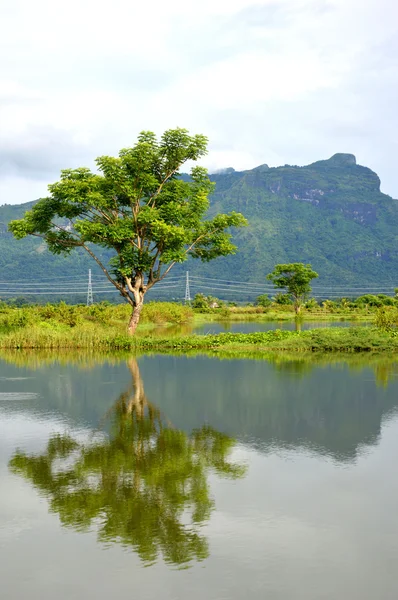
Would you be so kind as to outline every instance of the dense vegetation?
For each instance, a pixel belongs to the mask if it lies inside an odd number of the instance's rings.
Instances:
[[[93,333],[99,326],[105,331],[124,331],[126,318],[129,314],[129,307],[125,305],[111,305],[105,302],[100,304],[88,306],[82,305],[67,305],[64,301],[58,304],[36,305],[20,308],[0,304],[0,336],[18,330],[25,330],[28,336],[32,337],[34,331],[45,331],[55,333],[65,333],[78,329],[80,333]],[[190,307],[174,303],[164,303],[150,302],[144,307],[141,321],[142,325],[149,324],[153,325],[176,324],[180,325],[189,322],[193,317],[193,312]]]
[[[396,306],[376,307],[365,316],[374,318],[376,327],[346,328],[301,331],[299,320],[295,331],[270,331],[247,334],[229,333],[214,335],[184,335],[181,331],[174,335],[172,331],[164,330],[159,333],[153,330],[153,324],[185,324],[192,320],[193,312],[190,307],[169,303],[149,303],[143,311],[143,324],[137,339],[126,335],[124,325],[127,305],[110,306],[106,304],[90,306],[71,306],[61,303],[57,305],[34,306],[23,308],[0,306],[0,348],[38,348],[57,349],[88,348],[99,351],[118,350],[175,352],[202,351],[242,353],[250,351],[263,352],[274,350],[342,352],[379,351],[398,352],[398,310]],[[267,309],[248,307],[242,318],[268,318]],[[234,319],[237,314],[234,309],[225,307],[220,315]],[[288,313],[280,313],[280,318],[289,318]],[[363,312],[355,314],[357,318],[364,317]],[[151,324],[151,328],[145,328],[145,322]]]
[[[159,140],[153,132],[141,132],[134,147],[121,149],[117,157],[101,156],[95,160],[96,173],[85,167],[61,170],[61,180],[48,186],[50,195],[38,201],[24,217],[10,222],[8,228],[19,241],[29,236],[42,239],[51,253],[57,255],[67,255],[79,248],[85,251],[102,270],[107,280],[132,308],[127,330],[130,335],[134,334],[140,319],[146,293],[165,278],[173,267],[186,261],[189,257],[208,262],[218,257],[234,254],[236,249],[231,242],[230,228],[246,225],[246,221],[240,213],[217,214],[212,218],[206,217],[210,205],[208,197],[213,186],[204,167],[193,166],[189,179],[184,181],[179,172],[182,166],[189,161],[195,162],[207,153],[207,138],[202,135],[190,136],[184,128],[165,131]],[[112,259],[106,263],[102,262],[97,253],[96,247],[104,248],[112,253]]]
[[[211,198],[210,215],[227,209],[245,213],[250,226],[232,236],[239,250],[235,257],[222,258],[210,265],[196,265],[193,260],[187,267],[192,274],[235,281],[261,282],[277,263],[310,262],[320,276],[315,285],[346,285],[390,282],[393,287],[397,284],[398,237],[397,233],[398,203],[380,191],[380,180],[370,169],[356,165],[354,157],[347,155],[336,155],[330,159],[304,167],[287,166],[270,169],[265,165],[243,172],[236,172],[230,169],[223,173],[211,175],[217,186]],[[23,213],[32,206],[30,204],[0,207],[0,281],[14,280],[17,272],[19,280],[37,278],[54,277],[60,274],[86,276],[91,263],[82,253],[77,252],[74,257],[53,257],[39,240],[27,239],[17,243],[7,231],[7,225],[10,220],[22,217]],[[246,300],[255,298],[245,289],[240,299]],[[211,292],[198,284],[194,292]],[[102,259],[107,260],[107,252],[101,251]]]

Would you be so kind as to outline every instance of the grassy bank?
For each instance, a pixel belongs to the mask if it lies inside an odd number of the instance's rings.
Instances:
[[[328,328],[308,330],[301,332],[280,330],[247,334],[237,333],[224,333],[215,335],[161,336],[139,336],[131,338],[114,330],[99,327],[94,330],[77,327],[67,330],[35,327],[30,329],[22,328],[0,335],[0,347],[12,349],[65,349],[82,348],[108,351],[113,350],[171,352],[201,352],[242,354],[254,351],[258,354],[269,352],[333,352],[356,353],[361,352],[394,353],[398,352],[398,338],[389,333],[382,332],[373,328]]]
[[[279,352],[340,352],[347,353],[370,352],[383,352],[398,353],[398,338],[390,334],[371,328],[329,328],[327,329],[314,329],[301,332],[280,330],[247,334],[237,333],[227,333],[199,336],[195,335],[173,338],[161,338],[143,337],[134,341],[132,346],[142,350],[173,351],[204,351],[209,350],[213,352],[234,353],[256,352],[256,353]]]
[[[326,328],[303,331],[269,331],[253,333],[225,333],[214,335],[181,334],[181,325],[193,323],[194,313],[189,307],[173,303],[152,302],[146,305],[143,312],[138,335],[132,338],[125,334],[130,311],[129,306],[100,304],[91,306],[71,306],[64,304],[15,308],[0,306],[0,348],[11,349],[46,349],[50,350],[75,349],[109,352],[123,351],[146,352],[206,352],[242,355],[255,352],[258,356],[268,352],[337,352],[350,353],[367,352],[398,352],[398,336],[372,328]],[[241,316],[243,321],[247,318],[274,320],[272,312],[260,313],[256,307],[246,307],[243,312],[228,308],[235,321]],[[205,313],[195,316],[195,320],[208,321],[210,316],[219,319],[220,313],[213,314]],[[294,318],[294,313],[280,313],[276,314],[279,320]],[[154,330],[158,325],[177,325],[180,330],[176,333],[171,327]],[[343,317],[335,314],[324,316],[333,319]],[[319,314],[313,317],[319,320]]]
[[[69,328],[93,325],[125,330],[131,313],[131,307],[127,304],[112,305],[106,302],[89,306],[81,305],[68,305],[63,302],[57,304],[35,305],[19,308],[6,305],[0,303],[0,332],[21,328],[43,326],[55,328],[64,326]],[[193,320],[194,314],[190,307],[171,302],[150,302],[145,305],[141,314],[140,325],[181,324],[187,323]]]

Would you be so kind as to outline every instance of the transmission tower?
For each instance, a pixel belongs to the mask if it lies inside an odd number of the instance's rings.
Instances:
[[[87,306],[93,304],[93,295],[92,284],[91,273],[91,269],[89,269],[88,280],[87,300]]]
[[[191,302],[190,289],[189,277],[189,273],[190,272],[186,271],[186,278],[185,297],[185,302]]]

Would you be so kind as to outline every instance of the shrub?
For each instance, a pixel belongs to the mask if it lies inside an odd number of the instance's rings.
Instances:
[[[144,306],[142,313],[141,320],[143,322],[158,323],[158,324],[165,323],[169,323],[180,324],[188,322],[193,318],[193,310],[188,306],[170,302],[150,302]]]
[[[276,304],[283,305],[290,305],[293,303],[289,294],[277,293],[274,299],[274,301]]]
[[[268,295],[267,294],[263,294],[259,296],[258,296],[256,300],[256,305],[266,308],[268,308],[272,303]]]
[[[311,298],[305,302],[304,307],[309,310],[319,308],[318,302],[317,302],[315,298]]]
[[[30,321],[32,323],[32,317],[26,310],[22,309],[9,309],[8,311],[4,311],[0,316],[0,328],[7,330],[22,328],[26,327]]]
[[[377,311],[375,321],[375,325],[380,329],[384,331],[393,331],[397,329],[398,325],[398,310],[394,307],[382,307]]]
[[[192,308],[199,309],[207,309],[209,308],[209,304],[207,298],[207,297],[200,293],[197,293],[194,298],[192,302]]]

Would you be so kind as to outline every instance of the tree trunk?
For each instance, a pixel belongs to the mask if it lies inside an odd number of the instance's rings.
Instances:
[[[142,296],[139,301],[138,301],[134,307],[132,314],[129,321],[128,328],[128,334],[132,336],[134,335],[139,322],[140,317],[144,302],[144,297]]]

